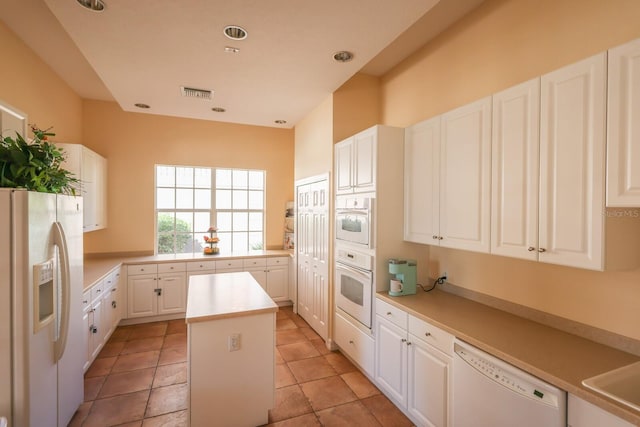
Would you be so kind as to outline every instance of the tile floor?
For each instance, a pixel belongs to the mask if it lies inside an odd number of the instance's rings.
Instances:
[[[187,426],[187,408],[186,326],[183,320],[167,321],[119,327],[85,375],[85,399],[69,426],[177,427]],[[302,318],[293,313],[291,307],[284,307],[277,313],[276,372],[276,405],[269,415],[269,426],[281,427],[332,426],[412,426],[411,422],[347,359],[340,353],[327,350],[323,341]]]

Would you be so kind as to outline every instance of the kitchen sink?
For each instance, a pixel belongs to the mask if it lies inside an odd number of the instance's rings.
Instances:
[[[587,387],[623,404],[640,411],[640,362],[636,362],[626,366],[583,380],[582,384]]]

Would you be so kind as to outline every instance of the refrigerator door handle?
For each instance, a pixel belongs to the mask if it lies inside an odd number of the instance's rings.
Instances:
[[[61,278],[61,305],[59,322],[59,331],[58,338],[54,344],[54,362],[60,361],[64,353],[66,345],[69,325],[70,286],[70,266],[65,234],[62,225],[58,222],[54,222],[52,228],[53,244],[59,247]]]

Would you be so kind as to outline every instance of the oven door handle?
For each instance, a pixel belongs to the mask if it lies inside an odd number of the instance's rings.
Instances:
[[[371,279],[372,277],[372,272],[368,270],[365,270],[360,268],[354,267],[338,262],[337,261],[336,270],[340,270],[341,269],[346,271],[350,273],[364,278]]]
[[[369,211],[365,209],[360,210],[348,209],[336,209],[336,214],[337,216],[344,215],[365,216],[369,217]]]

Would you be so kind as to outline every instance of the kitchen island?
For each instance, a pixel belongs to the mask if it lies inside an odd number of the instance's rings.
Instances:
[[[189,419],[192,426],[256,426],[268,423],[268,410],[275,406],[275,315],[278,307],[249,272],[237,272],[194,276],[190,278],[186,317],[188,336]]]

